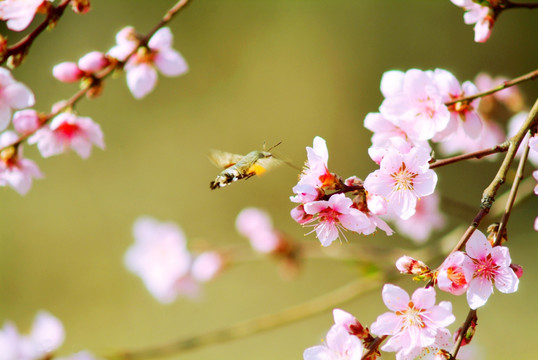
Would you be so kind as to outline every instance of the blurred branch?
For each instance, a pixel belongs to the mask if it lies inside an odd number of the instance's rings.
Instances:
[[[503,10],[507,9],[516,8],[536,9],[538,8],[538,3],[515,3],[511,1],[507,0],[506,0],[500,5]]]
[[[478,159],[490,155],[502,152],[506,152],[508,150],[510,143],[509,141],[506,141],[493,147],[481,150],[448,158],[444,159],[435,160],[429,164],[431,169],[451,164],[464,160],[473,159],[473,158]]]
[[[163,18],[154,29],[153,29],[139,41],[139,45],[130,53],[124,61],[114,61],[107,68],[97,75],[88,79],[83,88],[78,91],[66,101],[65,101],[63,105],[54,111],[44,116],[43,119],[38,128],[31,132],[20,136],[17,141],[8,146],[0,148],[0,153],[8,148],[12,147],[16,148],[23,142],[46,124],[53,118],[60,113],[71,107],[72,107],[94,88],[101,85],[102,81],[112,74],[114,70],[122,68],[129,58],[135,54],[140,46],[147,42],[152,35],[161,27],[169,22],[190,0],[180,0],[165,14]],[[67,4],[68,4],[70,0],[64,0]]]
[[[459,102],[469,102],[477,98],[492,94],[499,91],[526,81],[533,80],[538,77],[538,69],[537,69],[519,77],[512,80],[506,81],[499,85],[487,91],[479,93],[469,96],[461,98],[455,99],[445,103],[446,107],[447,106],[453,105]]]
[[[276,313],[266,315],[230,326],[196,336],[189,337],[166,344],[133,351],[125,351],[105,358],[113,360],[133,360],[167,356],[184,352],[197,348],[242,338],[299,321],[331,309],[338,304],[344,303],[364,294],[377,289],[386,281],[392,280],[383,275],[355,280],[331,292],[301,304],[286,309]]]

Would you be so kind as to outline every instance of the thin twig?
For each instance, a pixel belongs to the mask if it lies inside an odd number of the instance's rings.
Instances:
[[[469,327],[473,322],[474,321],[476,321],[477,315],[477,310],[470,310],[465,321],[460,330],[459,336],[458,337],[455,342],[455,344],[451,352],[453,358],[456,358],[462,343],[464,335]]]
[[[447,106],[453,105],[459,102],[469,102],[477,98],[492,94],[499,91],[526,81],[533,80],[538,77],[538,69],[519,77],[508,81],[503,82],[502,84],[489,90],[469,96],[461,98],[455,99],[445,103],[446,107]]]
[[[452,157],[444,159],[436,160],[429,165],[431,169],[451,164],[464,160],[471,159],[476,158],[474,159],[479,159],[484,157],[490,155],[507,151],[509,147],[509,141],[506,141],[493,147],[473,152]]]
[[[507,0],[505,0],[501,5],[503,10],[507,9],[516,8],[524,8],[532,10],[533,9],[537,9],[538,7],[538,3],[515,3],[511,1]]]

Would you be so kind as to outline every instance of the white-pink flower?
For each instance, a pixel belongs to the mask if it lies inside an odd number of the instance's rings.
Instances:
[[[215,251],[207,251],[200,254],[194,259],[191,270],[192,276],[196,281],[203,282],[207,282],[213,280],[224,269],[225,263],[223,256],[219,253]]]
[[[322,200],[310,202],[304,205],[304,210],[306,214],[313,215],[315,220],[319,221],[315,228],[317,236],[323,246],[328,246],[339,237],[339,232],[345,229],[360,233],[370,226],[370,221],[364,213],[355,208],[351,207],[353,202],[343,194],[334,194],[327,200]]]
[[[444,130],[448,125],[450,118],[450,113],[443,101],[443,96],[434,81],[432,72],[412,69],[407,71],[399,81],[400,89],[396,86],[388,86],[382,82],[389,81],[394,82],[395,76],[383,77],[381,85],[382,89],[387,87],[391,88],[380,107],[380,111],[383,116],[404,131],[410,138],[418,140],[428,140],[434,137],[436,133]]]
[[[479,97],[469,102],[458,102],[448,107],[451,115],[450,121],[445,129],[436,135],[433,140],[437,141],[450,135],[460,126],[468,136],[474,139],[478,137],[481,131],[482,123],[477,111],[480,101]],[[472,82],[468,81],[464,82],[461,86],[455,76],[451,73],[442,69],[435,69],[433,76],[434,80],[442,95],[444,96],[443,101],[447,102],[455,99],[478,94],[478,88]]]
[[[168,27],[163,27],[156,32],[148,41],[147,48],[141,48],[127,60],[125,67],[128,87],[135,98],[139,99],[145,96],[152,91],[156,84],[157,80],[157,68],[164,76],[178,76],[188,71],[188,66],[181,54],[172,48],[173,36]],[[132,27],[128,27],[121,30],[116,37],[117,45],[108,51],[108,55],[115,57],[122,61],[138,46],[138,42],[135,31]]]
[[[363,346],[360,340],[355,336],[349,334],[344,327],[335,324],[329,331],[326,336],[326,340],[323,345],[319,345],[306,349],[303,354],[303,360],[359,360],[362,358],[363,350]]]
[[[329,156],[326,142],[323,138],[316,136],[313,141],[313,147],[306,147],[307,153],[307,161],[298,183],[294,190],[298,197],[292,197],[291,200],[295,202],[303,202],[312,201],[311,197],[315,196],[317,194],[315,189],[332,185],[333,175],[328,171],[328,167],[327,165]],[[316,188],[307,191],[303,190],[305,186]],[[302,197],[300,194],[302,192],[308,193],[307,198]]]
[[[440,289],[444,291],[449,292],[455,295],[460,295],[466,292],[473,275],[472,262],[466,254],[460,251],[456,251],[446,258],[439,270],[437,277],[437,284]]]
[[[261,253],[267,254],[277,251],[282,242],[281,238],[273,226],[272,221],[268,213],[260,209],[254,208],[244,208],[238,215],[235,223],[237,231],[248,239],[253,249]]]
[[[451,0],[451,2],[457,6],[461,7],[465,10],[464,17],[464,22],[467,24],[475,24],[474,31],[475,33],[474,42],[485,42],[489,39],[493,25],[494,25],[493,10],[487,6],[481,5],[471,0]]]
[[[442,328],[438,330],[435,340],[433,344],[425,347],[418,347],[414,349],[406,356],[400,353],[397,354],[396,359],[399,360],[411,359],[416,360],[445,360],[447,359],[443,351],[450,351],[453,346],[453,341],[450,332],[446,328]]]
[[[15,80],[9,70],[0,67],[0,131],[5,129],[8,126],[11,119],[12,109],[22,109],[28,107],[33,106],[35,102],[34,96],[31,90],[25,85]]]
[[[41,311],[36,315],[30,335],[23,335],[19,333],[15,324],[8,322],[4,325],[4,328],[0,330],[0,359],[4,360],[40,360],[49,357],[63,342],[65,338],[65,332],[62,324],[56,317],[45,311]]]
[[[27,28],[30,24],[39,8],[46,0],[5,0],[0,2],[0,20],[7,21],[7,26],[10,30],[17,31],[21,31]]]
[[[392,311],[380,315],[370,328],[372,333],[376,335],[393,335],[381,349],[385,351],[398,352],[398,358],[404,359],[417,347],[422,348],[433,345],[439,331],[455,321],[455,317],[452,313],[452,307],[450,302],[444,301],[435,306],[436,295],[434,288],[418,288],[411,297],[403,289],[391,284],[386,284],[383,289],[382,295],[385,305]]]
[[[174,223],[162,223],[150,217],[140,217],[133,226],[133,234],[136,242],[130,247],[125,255],[125,265],[132,272],[140,276],[151,294],[159,301],[163,303],[170,303],[179,295],[195,296],[199,288],[192,278],[190,272],[192,257],[186,246],[186,241],[183,231]]]
[[[17,150],[8,148],[0,154],[0,186],[4,186],[9,185],[21,195],[25,195],[30,189],[34,178],[38,179],[43,177],[43,175],[34,161],[24,158],[23,155],[22,146],[18,146]],[[14,144],[18,140],[18,136],[13,131],[5,131],[0,136],[0,149]]]
[[[433,230],[442,228],[445,223],[444,217],[439,208],[439,199],[438,194],[434,193],[418,200],[416,204],[415,213],[409,218],[405,220],[401,218],[395,219],[395,224],[399,232],[407,236],[412,240],[418,243],[424,243],[429,237]]]
[[[40,116],[38,112],[32,109],[26,109],[19,111],[15,112],[13,116],[13,125],[16,131],[22,134],[30,134],[34,132],[38,129],[41,122]]]
[[[473,309],[483,306],[493,292],[493,285],[502,293],[512,293],[518,290],[519,280],[514,271],[510,268],[511,260],[508,247],[498,246],[492,247],[484,234],[477,230],[475,230],[467,242],[466,249],[467,256],[473,261],[468,264],[473,274],[467,292],[467,299],[469,306]]]
[[[402,154],[394,150],[388,153],[383,159],[380,164],[380,169],[368,175],[364,182],[365,189],[370,193],[384,197],[388,203],[388,209],[401,218],[406,219],[410,218],[415,212],[416,204],[418,199],[423,196],[432,195],[437,182],[437,176],[433,170],[429,169],[428,162],[430,158],[429,153],[420,148],[413,148],[408,154]]]
[[[74,150],[81,158],[85,159],[89,157],[91,153],[92,145],[95,145],[104,150],[103,134],[99,125],[88,117],[79,117],[72,113],[68,113],[64,112],[56,116],[49,125],[42,128],[28,139],[28,144],[36,144],[43,157],[48,157],[60,154],[69,149]]]

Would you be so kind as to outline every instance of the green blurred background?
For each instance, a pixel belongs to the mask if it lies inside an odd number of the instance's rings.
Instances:
[[[210,147],[240,154],[282,141],[277,151],[301,166],[316,134],[326,138],[330,155],[329,168],[344,177],[355,174],[363,178],[377,167],[367,156],[370,134],[362,125],[366,113],[376,111],[382,99],[378,86],[382,73],[391,69],[448,69],[461,81],[472,79],[480,71],[513,78],[537,68],[537,11],[513,10],[501,15],[487,44],[474,44],[472,26],[463,24],[463,12],[448,1],[395,0],[307,0],[242,1],[195,0],[170,24],[177,48],[190,63],[190,72],[179,78],[161,78],[155,91],[139,102],[129,94],[123,77],[106,82],[103,96],[93,101],[83,101],[77,108],[81,116],[90,116],[104,128],[106,151],[96,149],[86,162],[73,153],[42,160],[35,148],[25,147],[25,155],[36,160],[47,178],[36,182],[25,198],[10,189],[1,189],[0,224],[0,321],[12,319],[22,331],[27,331],[38,309],[46,309],[63,321],[68,337],[59,355],[90,348],[96,354],[143,347],[207,331],[295,305],[356,279],[356,269],[332,260],[307,260],[296,280],[281,279],[273,262],[263,260],[234,267],[204,288],[204,296],[198,303],[183,299],[164,306],[152,298],[139,279],[123,268],[123,255],[132,242],[131,227],[137,216],[146,215],[180,224],[191,241],[202,240],[218,246],[246,242],[234,230],[235,215],[247,205],[268,209],[277,227],[302,240],[305,231],[289,218],[291,188],[297,181],[297,170],[284,166],[266,175],[213,192],[207,186],[218,172],[206,159]],[[55,29],[38,38],[26,62],[14,72],[16,78],[31,87],[37,96],[36,110],[47,111],[53,103],[72,95],[77,85],[62,84],[51,77],[52,66],[62,61],[74,61],[92,50],[107,51],[114,43],[114,34],[124,26],[133,24],[142,34],[152,28],[174,1],[92,0],[92,11],[81,17],[68,10]],[[479,326],[475,342],[487,359],[535,359],[536,319],[537,237],[532,228],[538,201],[532,197],[515,210],[509,226],[511,259],[526,269],[517,294],[495,294],[479,313]],[[307,320],[238,341],[197,350],[171,359],[301,359],[303,350],[318,343],[332,323],[331,312]],[[439,189],[446,195],[477,208],[483,188],[492,180],[498,163],[464,163],[439,170]],[[385,310],[379,291],[340,306],[368,325]],[[397,236],[387,239],[382,233],[369,238],[348,234],[349,241],[416,248],[410,240]],[[474,212],[461,209],[458,218],[447,214],[448,229],[471,221]],[[536,82],[521,85],[529,107],[538,94]],[[467,310],[464,297],[453,299],[458,322],[463,321]],[[398,284],[410,290],[417,286],[404,276]],[[312,234],[306,239],[317,242]]]

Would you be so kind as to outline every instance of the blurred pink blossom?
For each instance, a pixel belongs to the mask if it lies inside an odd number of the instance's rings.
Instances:
[[[63,325],[59,320],[46,311],[41,311],[36,315],[30,335],[22,335],[18,333],[17,327],[12,323],[8,321],[0,331],[0,359],[4,360],[41,360],[47,358],[64,342],[65,336]]]
[[[379,316],[370,328],[372,333],[376,335],[393,335],[381,349],[385,351],[397,352],[397,359],[408,359],[411,352],[417,348],[423,348],[434,344],[439,332],[456,320],[452,312],[452,306],[450,302],[444,301],[435,306],[436,295],[433,287],[416,289],[411,298],[403,289],[391,284],[385,284],[382,293],[384,304],[393,312],[387,312]]]
[[[424,243],[429,237],[433,230],[442,228],[445,223],[444,217],[439,208],[439,198],[436,192],[430,195],[419,199],[416,204],[415,213],[409,218],[405,220],[401,218],[396,218],[395,224],[399,232],[407,236],[412,240],[418,243]]]
[[[467,264],[473,273],[467,292],[467,299],[469,306],[473,309],[483,306],[487,301],[493,291],[493,284],[501,293],[512,293],[518,290],[519,280],[513,270],[510,268],[511,260],[508,247],[498,246],[492,247],[485,235],[478,230],[476,230],[469,239],[466,245],[466,253],[472,261]]]
[[[38,112],[32,109],[28,109],[15,112],[13,116],[13,125],[16,131],[22,134],[30,134],[34,132],[38,129],[41,122],[40,116]]]
[[[158,30],[149,40],[146,48],[140,48],[128,59],[126,57],[135,50],[139,43],[134,28],[130,27],[126,27],[119,32],[116,37],[117,45],[108,51],[108,55],[115,57],[121,61],[127,61],[125,67],[128,87],[135,98],[139,99],[145,96],[154,89],[157,81],[157,68],[164,76],[178,76],[188,71],[188,65],[181,55],[177,51],[172,48],[173,36],[169,28],[165,27]]]
[[[223,269],[225,265],[225,261],[222,255],[215,251],[208,251],[203,253],[202,253],[195,258],[193,262],[191,272],[193,277],[196,281],[203,282],[207,282],[214,279]]]
[[[511,117],[508,124],[508,137],[512,137],[516,135],[527,119],[529,115],[528,111],[523,111],[518,113]],[[529,145],[530,149],[528,156],[529,161],[536,167],[538,167],[538,135],[535,134],[529,141]],[[523,150],[521,145],[517,153],[517,157],[521,157]],[[529,137],[529,134],[525,135],[525,139]]]
[[[50,124],[41,128],[27,140],[29,144],[36,144],[43,157],[48,157],[60,154],[70,149],[74,150],[81,158],[85,159],[89,157],[91,153],[92,144],[104,149],[103,133],[99,125],[88,117],[79,117],[72,113],[64,112],[53,118]]]
[[[198,292],[198,286],[191,276],[190,272],[192,257],[186,246],[186,240],[183,232],[174,222],[163,223],[149,217],[141,217],[133,224],[133,234],[136,242],[125,253],[125,265],[132,272],[140,277],[152,295],[159,301],[163,303],[170,303],[175,300],[178,295],[196,296]]]
[[[75,62],[63,62],[54,66],[52,72],[54,77],[61,82],[70,83],[79,81],[85,74],[78,66]]]
[[[4,186],[9,185],[21,195],[25,195],[30,189],[34,178],[38,179],[43,177],[43,175],[35,162],[29,159],[23,158],[22,146],[19,146],[15,153],[3,152],[0,155],[0,186]],[[14,144],[18,140],[18,136],[13,131],[5,131],[0,136],[0,149]]]
[[[279,248],[282,242],[280,234],[274,229],[271,218],[268,213],[260,209],[254,208],[244,208],[238,215],[235,223],[237,231],[248,239],[253,249],[261,253],[267,254],[276,252]]]
[[[32,92],[28,87],[21,83],[16,81],[12,76],[9,70],[0,67],[0,131],[3,130],[8,126],[11,119],[12,109],[22,109],[28,107],[33,106],[35,102],[34,96]],[[0,5],[4,3],[1,1]]]
[[[27,28],[30,24],[41,5],[47,1],[44,0],[5,0],[0,2],[0,20],[7,21],[7,26],[10,30],[17,31],[21,31]]]

